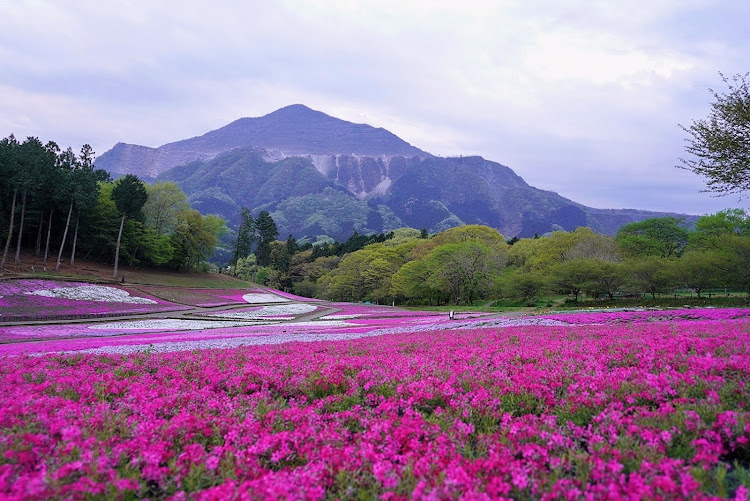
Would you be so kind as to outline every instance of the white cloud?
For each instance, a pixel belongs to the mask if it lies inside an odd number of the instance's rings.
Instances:
[[[673,211],[690,211],[701,197],[691,187],[700,180],[673,167],[684,148],[677,126],[704,114],[710,97],[705,88],[721,85],[716,72],[745,72],[750,39],[745,33],[750,4],[726,0],[599,0],[465,1],[362,1],[303,0],[279,2],[148,2],[143,0],[104,4],[92,0],[32,1],[9,2],[0,23],[0,134],[34,135],[76,148],[88,141],[100,154],[120,140],[153,146],[204,133],[243,116],[259,116],[291,103],[302,103],[340,118],[386,128],[418,147],[438,155],[478,154],[512,167],[529,182],[591,204],[651,208],[669,200]],[[622,172],[641,178],[642,186],[667,186],[678,177],[671,196],[658,196],[647,189],[617,191]]]

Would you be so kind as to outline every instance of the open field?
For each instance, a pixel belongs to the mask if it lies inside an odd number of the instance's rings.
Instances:
[[[83,297],[70,290],[87,284],[5,281],[0,305],[29,295],[44,312],[46,302],[70,301],[69,311],[99,308],[113,316],[76,322],[0,323],[0,497],[14,499],[271,499],[423,499],[579,498],[682,499],[745,498],[750,484],[750,309],[647,310],[507,317],[487,312],[461,312],[453,322],[442,312],[420,312],[382,306],[304,301],[252,286],[213,291],[202,287],[174,292],[172,303],[140,285],[110,286],[129,294],[89,288]],[[152,311],[120,311],[131,306],[149,306]],[[201,303],[204,294],[217,304]],[[68,299],[54,296],[60,288]]]

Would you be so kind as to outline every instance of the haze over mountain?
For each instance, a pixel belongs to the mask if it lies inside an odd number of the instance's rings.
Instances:
[[[599,232],[613,234],[622,224],[647,218],[674,214],[625,209],[611,210],[586,207],[552,192],[540,190],[529,185],[506,166],[478,157],[438,158],[413,146],[384,129],[340,120],[301,105],[291,105],[259,118],[243,118],[201,136],[172,143],[156,148],[119,143],[96,160],[97,167],[106,169],[116,177],[130,172],[146,180],[174,180],[185,191],[194,207],[204,214],[211,213],[222,215],[232,225],[236,224],[241,206],[249,207],[255,215],[262,209],[271,212],[282,236],[292,234],[298,238],[325,235],[341,240],[350,236],[355,230],[361,233],[386,231],[405,226],[428,229],[431,233],[462,224],[485,224],[496,228],[505,236],[527,237],[559,229],[572,230],[579,226],[588,226]]]

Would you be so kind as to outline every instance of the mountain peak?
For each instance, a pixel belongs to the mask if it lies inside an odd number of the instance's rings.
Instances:
[[[283,107],[268,114],[264,117],[275,116],[292,116],[313,113],[325,115],[325,113],[315,110],[303,104],[294,104]]]
[[[427,158],[432,155],[415,147],[386,130],[365,124],[357,124],[336,118],[301,104],[292,104],[260,117],[241,118],[225,126],[196,137],[163,145],[146,152],[143,146],[119,144],[99,157],[96,164],[114,174],[136,173],[143,177],[152,178],[173,167],[186,164],[193,161],[210,159],[222,153],[236,148],[255,147],[272,152],[271,156],[278,158],[293,156],[329,156],[344,155],[367,156],[380,158],[397,156]]]

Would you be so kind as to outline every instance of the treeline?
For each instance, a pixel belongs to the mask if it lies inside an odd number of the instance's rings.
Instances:
[[[361,235],[356,232],[345,242],[339,242],[322,240],[316,245],[306,241],[300,243],[291,235],[283,242],[277,240],[278,229],[271,215],[266,211],[261,211],[255,219],[248,208],[242,208],[239,219],[237,232],[231,244],[232,252],[228,271],[240,278],[288,291],[296,290],[299,294],[312,297],[318,292],[315,282],[320,274],[312,269],[319,266],[329,269],[337,263],[343,255],[355,252],[373,243],[383,242],[394,237],[394,233]]]
[[[64,261],[73,266],[77,257],[115,264],[115,274],[118,261],[133,265],[188,270],[207,265],[206,261],[213,256],[219,237],[227,230],[224,220],[216,216],[204,216],[190,208],[185,194],[174,183],[157,183],[151,187],[130,174],[112,183],[108,172],[93,168],[94,153],[89,145],[84,145],[79,155],[70,148],[63,151],[52,141],[45,143],[32,136],[21,143],[12,135],[0,141],[0,237],[4,246],[0,269],[23,269],[22,251],[31,252],[57,270]]]
[[[541,296],[566,294],[576,301],[582,298],[613,298],[648,295],[655,297],[687,288],[700,297],[710,290],[750,291],[750,216],[742,210],[734,209],[700,217],[693,228],[687,228],[679,218],[655,218],[623,226],[614,238],[596,233],[586,227],[570,232],[559,231],[537,238],[507,240],[493,228],[475,225],[457,227],[430,237],[414,229],[400,229],[357,250],[340,255],[321,255],[317,247],[303,248],[292,239],[270,242],[269,260],[262,262],[251,255],[238,263],[236,272],[245,278],[303,295],[331,300],[423,304],[469,304],[476,301],[511,298],[531,303]]]

